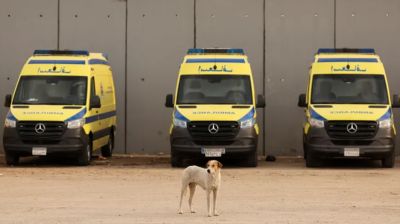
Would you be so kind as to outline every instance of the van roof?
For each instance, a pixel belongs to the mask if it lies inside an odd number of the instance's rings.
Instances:
[[[243,49],[237,48],[191,48],[193,49],[189,49],[187,53],[188,55],[197,54],[214,54],[233,55],[237,54],[239,55],[243,55],[245,54]]]
[[[248,63],[247,57],[245,54],[243,49],[233,48],[193,48],[188,50],[187,54],[184,59],[183,63],[235,63],[244,64]]]
[[[319,63],[317,62],[324,63],[329,62],[333,63],[342,62],[349,63],[353,62],[358,63],[376,63],[380,62],[380,57],[376,54],[374,49],[368,48],[361,49],[339,48],[341,49],[333,48],[321,48],[323,49],[319,49],[315,56],[315,63]]]
[[[328,54],[343,53],[347,53],[364,54],[375,54],[375,49],[371,48],[319,48],[317,54]]]
[[[38,74],[45,75],[82,75],[89,74],[93,70],[92,66],[96,66],[101,65],[109,66],[107,55],[100,53],[93,53],[83,50],[74,51],[70,50],[35,50],[33,54],[26,62],[21,72],[21,75],[34,75]]]
[[[329,49],[325,48],[323,49],[319,49],[315,55],[314,62],[311,68],[312,70],[312,74],[385,74],[384,68],[379,56],[376,54],[374,49],[367,48],[365,49],[350,49],[346,48],[340,49]]]
[[[79,65],[79,64],[83,65],[87,64],[91,65],[98,64],[108,65],[108,56],[103,53],[92,53],[85,50],[35,50],[30,58],[27,62],[27,64],[74,64]]]
[[[251,75],[251,70],[249,62],[247,57],[244,53],[243,49],[230,48],[226,49],[216,48],[195,48],[193,49],[189,49],[186,56],[184,58],[180,70],[180,74],[220,74],[243,75]]]

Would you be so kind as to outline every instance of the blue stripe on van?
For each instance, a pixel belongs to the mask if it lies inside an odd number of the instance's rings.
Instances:
[[[96,115],[89,117],[87,117],[85,121],[86,123],[90,123],[100,120],[106,119],[111,117],[116,116],[116,111],[111,111],[109,112],[108,112]]]
[[[83,65],[87,63],[83,60],[31,60],[30,59],[29,64],[76,64]]]
[[[310,109],[310,117],[312,118],[316,118],[314,119],[325,121],[326,119],[315,111],[316,110]]]
[[[390,119],[392,115],[391,109],[390,108],[385,112],[386,113],[382,115],[378,120],[379,121],[383,120]]]
[[[82,118],[86,113],[86,108],[83,109],[79,112],[72,116],[66,120],[64,121],[67,122],[71,121]]]
[[[248,119],[250,119],[254,117],[255,111],[254,106],[247,114],[242,117],[239,121],[244,121]]]
[[[320,58],[319,57],[318,62],[360,62],[375,63],[379,61],[375,58]]]
[[[211,59],[207,58],[198,58],[196,59],[188,59],[187,58],[186,63],[245,63],[245,60],[243,59],[238,59],[220,58]]]
[[[90,59],[89,62],[89,64],[94,65],[98,64],[105,65],[109,65],[108,61],[100,59]]]
[[[13,121],[17,121],[16,117],[13,115],[11,111],[10,110],[7,114],[6,118]]]

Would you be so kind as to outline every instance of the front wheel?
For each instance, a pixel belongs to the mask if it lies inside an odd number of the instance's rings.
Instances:
[[[258,160],[257,151],[254,151],[249,154],[244,162],[244,166],[249,167],[257,167],[258,163]]]
[[[306,143],[305,144],[306,140],[305,142],[305,137],[303,134],[303,157],[306,161],[307,156]]]
[[[393,152],[394,153],[390,153],[392,154],[388,156],[383,159],[382,160],[382,167],[385,168],[393,168],[395,165],[395,153]]]
[[[7,165],[11,166],[15,166],[19,164],[19,156],[11,153],[7,153],[6,151],[5,156],[5,161]]]
[[[321,165],[321,159],[309,154],[307,148],[305,148],[305,152],[304,150],[306,156],[305,161],[306,159],[306,167],[320,167]]]
[[[90,165],[91,158],[92,152],[92,145],[90,141],[85,147],[84,149],[79,152],[78,159],[77,161],[79,166],[86,166]]]
[[[183,163],[182,158],[177,152],[171,151],[171,166],[174,167],[183,167]]]

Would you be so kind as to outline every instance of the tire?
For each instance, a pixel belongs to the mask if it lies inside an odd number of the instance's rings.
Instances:
[[[257,167],[258,163],[258,158],[257,151],[253,152],[252,152],[247,156],[246,161],[244,161],[243,165],[246,167]]]
[[[113,152],[114,148],[114,135],[112,131],[109,136],[109,139],[107,145],[103,146],[101,149],[101,155],[104,157],[112,157]]]
[[[392,152],[390,156],[388,156],[383,159],[382,160],[382,167],[385,168],[393,168],[395,165],[395,154]]]
[[[92,152],[92,142],[90,141],[83,150],[80,151],[78,156],[77,161],[79,166],[86,166],[90,165],[91,158]]]
[[[181,156],[177,153],[173,151],[171,151],[171,166],[174,167],[183,167],[183,162]]]
[[[303,143],[303,157],[305,161],[307,158],[307,152],[305,143]]]
[[[5,161],[8,166],[15,166],[19,164],[19,156],[11,153],[7,153],[6,151],[5,156]]]
[[[306,161],[307,157],[307,153],[305,140],[305,136],[303,136],[303,157]]]
[[[306,147],[305,149],[306,161],[306,167],[310,168],[315,167],[319,167],[321,166],[321,162],[320,159],[314,156],[309,154],[307,151],[308,151]]]

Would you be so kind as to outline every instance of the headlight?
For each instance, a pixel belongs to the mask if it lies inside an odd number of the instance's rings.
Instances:
[[[85,123],[85,119],[83,118],[79,118],[81,119],[71,120],[73,121],[68,121],[67,126],[68,129],[74,129],[83,127]]]
[[[173,121],[173,125],[176,127],[187,128],[187,122],[176,118],[174,118]]]
[[[310,125],[313,127],[319,128],[323,128],[324,126],[324,122],[323,120],[319,120],[314,118],[310,118],[309,121]]]
[[[249,118],[251,119],[244,120],[240,122],[240,127],[243,128],[248,128],[253,127],[256,122],[254,118]]]
[[[8,128],[15,128],[16,126],[16,120],[11,120],[13,119],[6,118],[5,123],[5,127]]]
[[[389,128],[391,127],[393,123],[391,118],[383,120],[381,120],[379,122],[379,128]]]

